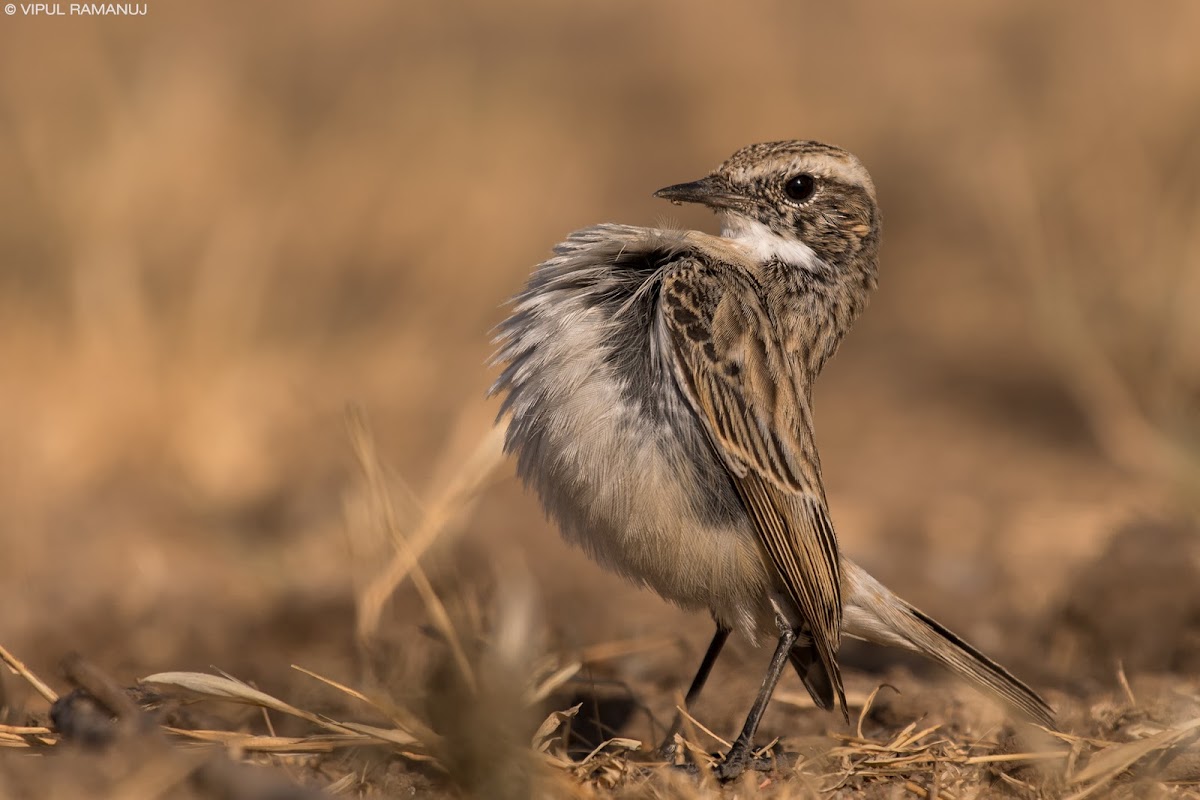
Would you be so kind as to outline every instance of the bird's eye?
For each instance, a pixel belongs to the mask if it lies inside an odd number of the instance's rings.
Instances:
[[[803,202],[811,198],[815,192],[816,188],[816,182],[814,177],[810,174],[805,173],[794,176],[787,181],[784,187],[785,194],[792,200],[796,202]]]

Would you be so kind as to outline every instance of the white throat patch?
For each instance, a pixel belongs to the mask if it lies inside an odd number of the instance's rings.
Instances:
[[[809,246],[798,240],[781,236],[762,223],[739,215],[723,214],[721,235],[736,242],[748,250],[756,260],[764,262],[778,259],[787,264],[814,269],[821,263],[819,258]]]

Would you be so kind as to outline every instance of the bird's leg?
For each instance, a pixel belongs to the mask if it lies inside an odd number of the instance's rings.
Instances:
[[[782,616],[777,616],[777,622],[780,632],[780,638],[765,677],[740,734],[721,763],[716,768],[717,776],[722,782],[734,779],[744,771],[750,754],[753,739],[797,637],[797,633]]]
[[[686,694],[684,708],[690,709],[698,699],[709,675],[727,640],[731,630],[718,622],[715,633],[696,674]],[[672,723],[663,741],[657,749],[656,753],[658,757],[672,762],[676,750],[675,737],[682,725],[682,712],[677,710]]]

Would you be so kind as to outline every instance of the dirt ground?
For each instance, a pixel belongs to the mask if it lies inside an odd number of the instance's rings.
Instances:
[[[701,797],[1200,797],[1200,414],[1200,4],[1154,4],[772,2],[719,8],[683,2],[323,3],[149,3],[143,17],[34,16],[21,7],[0,21],[0,646],[18,668],[0,668],[0,797]],[[810,137],[847,146],[871,169],[886,222],[879,292],[817,387],[817,426],[832,514],[844,551],[896,591],[1028,679],[1060,711],[1061,735],[1024,726],[930,664],[851,642],[844,649],[851,723],[814,709],[788,674],[761,730],[795,760],[729,788],[646,760],[706,647],[711,623],[609,576],[563,543],[494,449],[489,332],[528,272],[567,231],[601,221],[714,228],[710,215],[653,200],[655,188],[699,176],[744,143]],[[769,655],[734,641],[684,732],[699,761],[737,733]]]

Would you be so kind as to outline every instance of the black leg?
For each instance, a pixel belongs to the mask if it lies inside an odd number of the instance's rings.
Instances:
[[[684,707],[690,709],[698,699],[709,675],[731,631],[718,623],[715,634],[708,648],[686,695]],[[675,753],[675,737],[682,724],[682,714],[677,710],[672,724],[657,752],[658,757],[668,760],[672,760]]]
[[[797,637],[786,621],[779,618],[780,638],[766,675],[740,734],[726,755],[723,762],[717,766],[717,776],[722,782],[735,778],[743,772],[750,754],[753,739]]]

